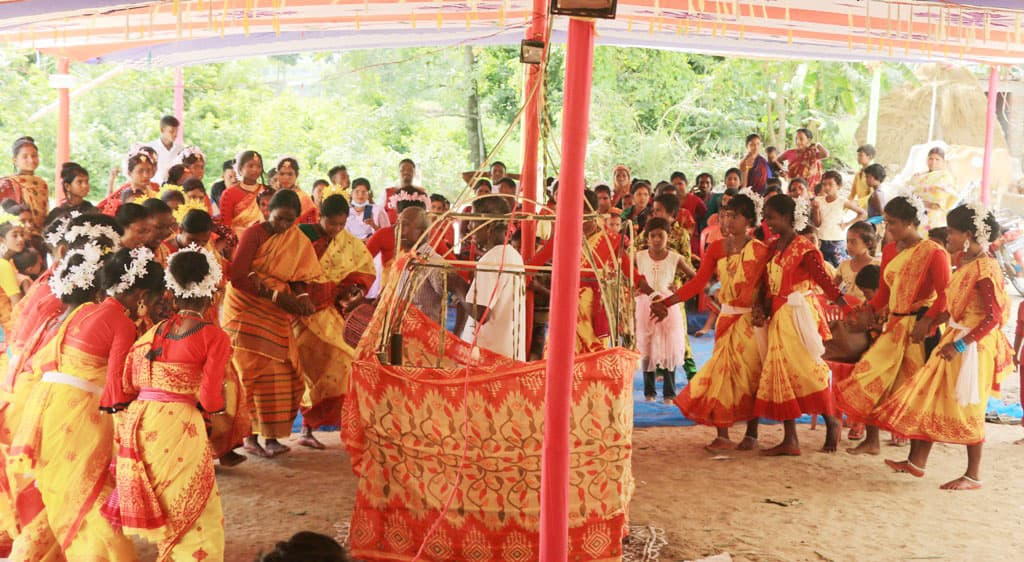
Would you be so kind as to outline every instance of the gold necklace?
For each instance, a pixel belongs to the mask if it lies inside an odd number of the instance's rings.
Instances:
[[[203,320],[203,314],[197,311],[187,309],[183,309],[178,312],[180,316],[192,316]]]

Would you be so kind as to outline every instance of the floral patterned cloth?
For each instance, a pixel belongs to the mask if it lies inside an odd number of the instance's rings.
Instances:
[[[343,437],[359,482],[350,536],[352,556],[368,560],[411,560],[423,546],[423,560],[512,561],[535,559],[538,545],[545,366],[543,362],[522,363],[472,346],[452,336],[410,306],[402,321],[404,367],[382,365],[375,354],[387,313],[388,295],[360,343],[343,412]],[[626,511],[634,486],[630,463],[632,424],[631,376],[638,355],[622,348],[577,356],[573,377],[571,428],[570,553],[574,560],[620,560],[627,520]],[[458,367],[452,358],[457,358],[469,367]]]

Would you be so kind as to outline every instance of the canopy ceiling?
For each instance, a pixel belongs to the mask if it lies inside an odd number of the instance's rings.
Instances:
[[[516,44],[523,38],[533,1],[529,0],[169,0],[150,1],[102,0],[0,0],[0,43],[95,63],[119,63],[137,67],[204,64],[254,56],[355,49],[464,44]],[[963,61],[1024,64],[1024,0],[721,0],[619,0],[617,19],[598,21],[598,44],[645,47],[734,56],[842,60]],[[567,18],[555,18],[551,41],[564,41]]]

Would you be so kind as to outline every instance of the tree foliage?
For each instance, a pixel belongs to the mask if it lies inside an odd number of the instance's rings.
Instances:
[[[460,173],[471,168],[466,123],[469,83],[477,83],[484,149],[516,171],[522,158],[517,118],[523,92],[524,71],[515,47],[474,48],[475,64],[467,67],[462,47],[305,54],[252,59],[185,69],[185,134],[187,143],[199,145],[209,157],[206,182],[215,181],[221,163],[245,148],[261,151],[269,168],[282,155],[296,156],[302,164],[301,185],[309,185],[336,164],[346,164],[354,176],[364,176],[381,189],[396,180],[398,159],[409,156],[419,163],[421,184],[454,197],[464,189]],[[717,178],[743,154],[743,138],[754,130],[781,147],[790,145],[795,128],[807,125],[834,154],[836,162],[853,162],[853,131],[867,110],[871,70],[857,63],[763,61],[631,48],[596,48],[587,174],[592,181],[607,181],[614,165],[624,162],[639,176],[661,180],[674,170],[713,172]],[[169,69],[127,70],[72,101],[72,158],[91,170],[95,198],[105,191],[108,171],[119,166],[131,144],[157,138],[159,118],[173,108],[173,72]],[[0,94],[0,142],[6,145],[25,133],[38,139],[43,163],[38,174],[52,179],[57,114],[53,110],[30,122],[32,114],[56,100],[56,91],[48,87],[48,75],[55,71],[54,60],[27,51],[0,51],[0,73],[5,79]],[[555,45],[550,51],[545,84],[545,160],[548,175],[557,173],[564,72],[564,48]],[[883,65],[883,91],[913,77],[904,65]],[[110,71],[110,67],[77,64],[71,69],[80,86]]]

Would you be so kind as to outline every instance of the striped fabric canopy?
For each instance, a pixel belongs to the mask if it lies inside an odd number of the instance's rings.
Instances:
[[[316,51],[464,44],[516,44],[523,38],[532,7],[532,0],[177,0],[147,1],[109,0],[0,0],[0,42],[81,61],[120,63],[135,67],[193,65],[254,56]],[[619,0],[617,18],[598,22],[598,44],[644,47],[733,56],[841,60],[963,61],[1024,64],[1024,0],[919,0]],[[555,18],[551,41],[564,41],[567,18]]]

